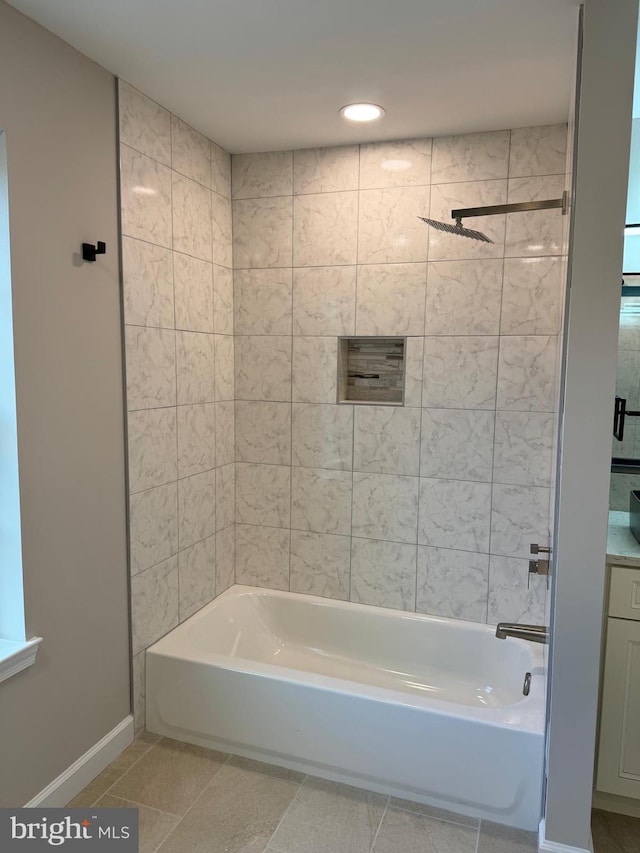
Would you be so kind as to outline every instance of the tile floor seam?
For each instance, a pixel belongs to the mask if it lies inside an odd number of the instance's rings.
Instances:
[[[140,808],[144,808],[148,810],[153,811],[160,815],[165,815],[169,817],[176,818],[180,816],[157,808],[139,803],[134,800],[116,795],[110,794],[110,798],[118,800],[122,802],[128,802],[133,803]],[[104,794],[103,797],[108,795]]]
[[[480,823],[479,819],[475,819],[479,822],[475,825],[454,820],[450,818],[445,818],[411,809],[394,803],[391,807],[397,810],[429,818],[429,819],[451,824],[478,831]],[[465,817],[464,815],[460,815],[461,819]],[[469,818],[471,821],[473,818]]]
[[[213,775],[196,796],[182,816],[178,815],[179,821],[171,832],[173,832],[189,813],[200,799],[205,793],[225,766],[226,766],[232,754],[227,754],[225,759],[221,763]]]
[[[190,813],[198,802],[205,794],[212,785],[214,781],[232,756],[233,755],[229,753],[216,772],[206,785],[205,785],[186,811],[179,819],[174,827],[163,841],[161,846],[163,846],[178,829],[184,820]],[[279,780],[293,785],[297,784],[300,787],[299,783],[294,783],[287,780]],[[291,802],[295,799],[294,795]],[[260,774],[263,775],[268,776],[268,774]],[[259,773],[262,771],[255,771]]]
[[[390,798],[391,797],[387,796],[384,808],[377,828],[370,848],[370,853],[373,853],[383,822],[388,810],[390,802]]]
[[[476,843],[474,853],[479,853],[480,836],[482,825],[482,820],[481,818],[478,822],[476,841]]]
[[[108,788],[98,797],[96,799],[92,806],[93,807],[101,797],[109,793],[113,787],[121,781],[140,761],[143,757],[150,753],[153,748],[157,743],[149,744],[149,748],[142,753],[133,763],[133,764],[120,774]],[[137,742],[134,740],[130,745],[131,747]]]
[[[263,853],[266,853],[272,841],[286,817],[290,810],[292,805],[296,801],[299,792],[304,782],[302,779],[302,782],[298,783],[298,788],[295,794],[291,799],[274,830],[267,841],[266,845],[263,849]]]
[[[151,810],[159,814],[174,818],[180,820],[180,815],[176,813],[163,810],[157,808],[137,801],[135,799],[128,797],[123,797],[113,794],[109,794],[110,797],[117,799],[123,802],[128,802],[132,804],[137,808],[142,808]],[[98,801],[108,794],[106,793],[99,797]]]

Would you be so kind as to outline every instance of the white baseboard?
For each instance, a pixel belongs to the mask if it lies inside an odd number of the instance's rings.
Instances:
[[[63,807],[79,793],[134,741],[134,725],[133,716],[129,715],[120,723],[86,752],[31,800],[24,807]]]
[[[602,792],[594,791],[593,795],[592,804],[593,808],[625,815],[633,817],[640,818],[640,799],[634,799]]]
[[[582,848],[564,844],[546,839],[545,830],[545,819],[540,820],[538,835],[538,847],[539,853],[594,853],[592,838],[589,848]]]

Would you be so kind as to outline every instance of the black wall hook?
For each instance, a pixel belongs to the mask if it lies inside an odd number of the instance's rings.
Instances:
[[[84,261],[95,262],[97,255],[106,253],[106,243],[98,240],[97,245],[95,245],[88,243],[82,243],[82,257]]]

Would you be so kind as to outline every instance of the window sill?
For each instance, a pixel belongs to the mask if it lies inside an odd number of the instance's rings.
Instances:
[[[43,641],[41,637],[36,637],[24,642],[12,641],[0,639],[0,682],[5,680],[18,673],[31,665],[35,662],[38,648],[38,645]]]

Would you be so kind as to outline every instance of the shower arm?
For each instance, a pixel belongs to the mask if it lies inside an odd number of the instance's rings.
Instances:
[[[451,217],[459,223],[463,218],[541,210],[552,209],[561,209],[563,214],[568,213],[568,194],[565,190],[561,198],[536,201],[494,205],[462,209],[455,209],[451,211]]]

